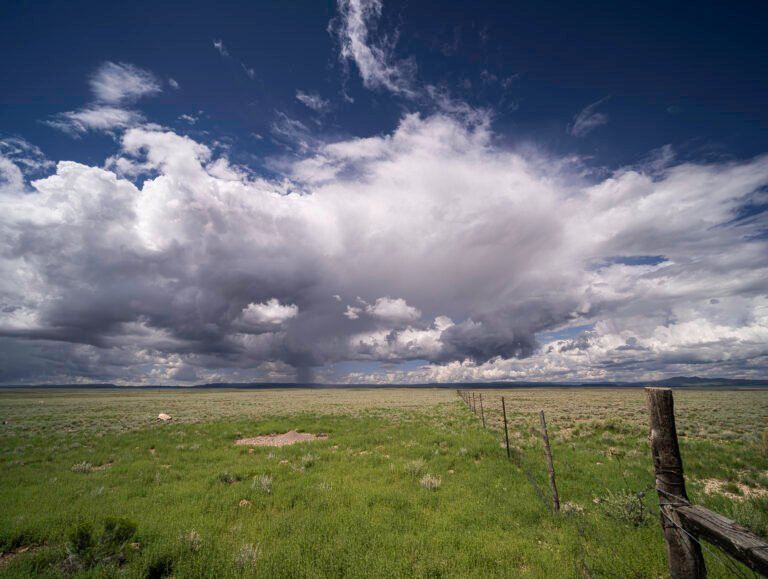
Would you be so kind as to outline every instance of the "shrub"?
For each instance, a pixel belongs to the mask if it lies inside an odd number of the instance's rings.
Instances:
[[[417,477],[423,473],[426,467],[426,462],[422,459],[417,459],[406,463],[404,471],[408,474],[413,477]]]
[[[218,480],[223,483],[228,484],[234,484],[240,481],[241,477],[238,475],[230,473],[225,470],[218,475]]]
[[[88,473],[93,470],[93,466],[91,463],[83,461],[85,462],[78,463],[72,466],[71,469],[72,472],[81,473]]]
[[[264,474],[253,477],[252,488],[268,494],[271,493],[272,487],[273,479],[270,475]]]
[[[188,533],[182,534],[181,538],[181,542],[184,550],[194,553],[199,552],[202,546],[202,540],[200,534],[196,530],[192,529]]]
[[[607,516],[614,518],[636,527],[642,526],[650,521],[651,517],[650,511],[645,504],[645,492],[635,493],[625,489],[616,492],[610,491],[597,502],[601,507]]]
[[[421,478],[419,482],[422,488],[431,491],[435,491],[440,488],[442,481],[440,477],[432,475],[428,473]]]
[[[568,501],[561,505],[561,512],[566,515],[574,515],[578,514],[583,513],[584,509],[576,503]]]
[[[87,523],[79,523],[70,533],[67,548],[68,555],[63,564],[64,571],[76,571],[82,569],[89,569],[104,564],[115,563],[119,565],[125,562],[128,542],[135,536],[137,525],[126,518],[110,517],[104,520],[102,533],[97,540],[92,526]]]
[[[317,460],[316,456],[308,453],[301,457],[301,464],[302,468],[309,468],[313,466]]]
[[[252,544],[244,544],[239,551],[235,559],[235,563],[239,568],[243,569],[247,567],[255,565],[261,553],[260,547]]]

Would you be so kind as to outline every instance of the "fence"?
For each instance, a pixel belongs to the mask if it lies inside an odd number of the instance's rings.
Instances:
[[[707,573],[702,552],[703,540],[733,557],[755,572],[768,577],[768,542],[731,520],[703,507],[691,504],[686,493],[682,461],[676,432],[672,391],[668,388],[645,388],[650,424],[650,443],[655,473],[655,487],[658,494],[661,524],[666,544],[671,579],[697,579],[706,577]],[[552,499],[552,508],[556,513],[559,509],[559,495],[556,483],[554,463],[543,409],[539,414]],[[482,424],[486,428],[486,416],[481,393],[457,390],[459,395],[470,410],[480,417]],[[506,405],[503,395],[501,401],[505,443],[507,456],[511,458]],[[538,492],[542,494],[530,472],[525,473]]]

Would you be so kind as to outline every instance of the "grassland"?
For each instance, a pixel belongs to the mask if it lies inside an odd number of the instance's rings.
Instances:
[[[489,430],[461,402],[453,390],[379,390],[161,391],[0,391],[0,551],[1,576],[182,577],[394,577],[657,577],[666,575],[666,562],[653,493],[637,496],[653,484],[642,390],[542,390],[482,391]],[[681,445],[692,500],[740,520],[762,534],[768,533],[768,500],[755,495],[768,488],[768,392],[676,392]],[[551,514],[536,413],[542,408],[547,413],[563,509],[560,515]],[[234,446],[235,438],[292,430],[329,433],[325,440],[279,448]],[[500,445],[500,395],[506,398],[515,460],[509,461]],[[710,577],[731,576],[720,561],[707,554]],[[175,418],[165,425],[155,418],[162,411]]]

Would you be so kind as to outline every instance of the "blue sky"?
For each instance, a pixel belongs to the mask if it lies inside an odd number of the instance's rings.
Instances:
[[[409,381],[646,379],[681,374],[764,377],[768,331],[765,233],[768,125],[764,7],[755,2],[733,9],[717,4],[569,5],[561,3],[415,3],[343,0],[323,3],[46,3],[16,2],[3,6],[0,75],[0,189],[4,203],[0,335],[5,357],[0,382],[93,381],[168,383],[233,380]]]

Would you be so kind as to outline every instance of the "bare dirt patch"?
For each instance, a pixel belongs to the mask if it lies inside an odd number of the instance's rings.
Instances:
[[[303,442],[308,442],[327,439],[328,435],[325,433],[311,434],[313,433],[300,433],[293,430],[283,434],[273,434],[260,436],[249,438],[243,438],[235,441],[235,445],[258,446],[269,446],[280,447]]]
[[[746,499],[755,497],[757,498],[768,497],[768,490],[749,486],[740,482],[731,483],[731,485],[736,487],[740,491],[741,495],[729,491],[727,487],[728,481],[713,479],[705,479],[700,482],[704,485],[704,493],[708,495],[715,494],[719,494],[733,501],[740,502]]]

